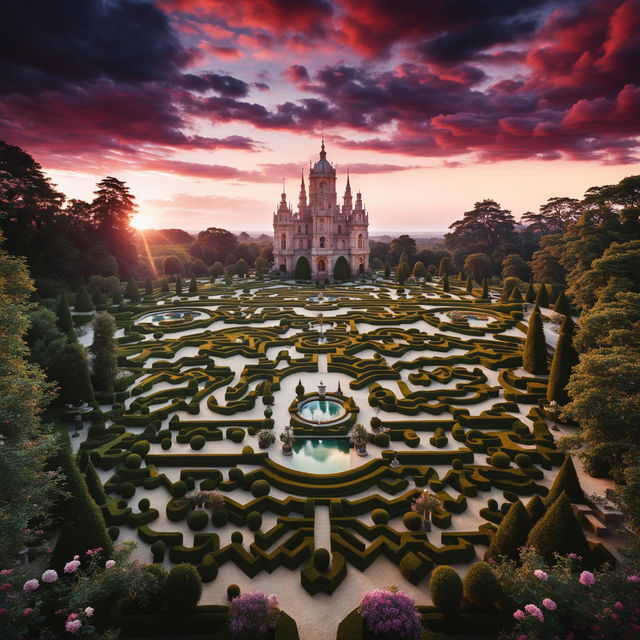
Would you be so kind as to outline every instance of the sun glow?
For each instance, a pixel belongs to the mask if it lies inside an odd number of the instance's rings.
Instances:
[[[138,212],[131,217],[130,224],[133,227],[140,230],[147,229],[151,228],[154,222],[152,214],[142,212]]]

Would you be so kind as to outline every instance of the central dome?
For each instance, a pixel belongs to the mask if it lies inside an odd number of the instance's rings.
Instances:
[[[312,171],[315,173],[324,173],[331,174],[335,171],[332,166],[326,159],[326,153],[325,149],[324,140],[322,142],[320,154],[320,159],[313,167]]]

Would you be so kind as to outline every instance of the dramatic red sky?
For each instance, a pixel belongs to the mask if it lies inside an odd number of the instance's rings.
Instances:
[[[478,200],[492,197],[519,216],[554,195],[580,197],[589,186],[618,182],[623,176],[640,173],[640,0],[105,0],[3,0],[0,29],[0,138],[27,149],[68,196],[90,199],[96,181],[108,174],[124,179],[137,197],[142,218],[149,226],[193,229],[218,226],[236,230],[268,230],[284,176],[289,199],[296,203],[300,172],[317,156],[323,120],[329,160],[337,164],[341,194],[347,169],[369,208],[372,231],[442,230]]]

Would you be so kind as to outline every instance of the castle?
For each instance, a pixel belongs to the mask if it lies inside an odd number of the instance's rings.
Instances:
[[[301,279],[325,280],[336,279],[344,280],[369,271],[368,215],[363,205],[361,193],[357,193],[354,206],[348,176],[342,206],[337,204],[336,179],[336,169],[326,159],[326,152],[323,138],[319,160],[309,171],[309,193],[308,202],[303,174],[296,214],[287,202],[284,186],[279,205],[273,219],[274,233],[274,270]]]

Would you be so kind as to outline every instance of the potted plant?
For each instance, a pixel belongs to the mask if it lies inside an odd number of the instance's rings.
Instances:
[[[367,431],[362,423],[357,423],[353,428],[350,435],[350,439],[354,446],[358,455],[363,457],[368,455],[366,447],[368,439],[367,438]]]
[[[431,513],[443,507],[442,503],[435,493],[426,489],[424,489],[420,495],[413,502],[411,508],[414,512],[421,516],[423,523],[424,532],[431,532]]]
[[[250,592],[234,597],[229,606],[229,627],[235,640],[266,640],[274,637],[277,620],[280,612],[279,603],[275,595],[268,595],[258,592]]]
[[[280,435],[280,439],[282,443],[282,453],[287,456],[292,455],[293,450],[293,446],[295,439],[293,428],[290,424],[282,430],[284,431]]]
[[[275,436],[270,429],[261,429],[257,434],[258,444],[261,449],[266,449],[270,446],[275,442]]]

